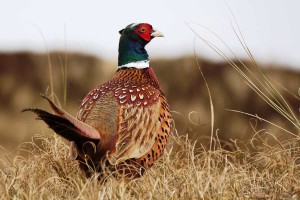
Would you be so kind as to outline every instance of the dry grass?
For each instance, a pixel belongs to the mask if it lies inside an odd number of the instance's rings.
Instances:
[[[255,146],[253,141],[261,139],[257,136],[251,143],[256,151],[243,150],[236,144],[237,150],[232,152],[216,147],[212,152],[203,147],[198,148],[185,137],[175,136],[163,158],[140,179],[130,181],[121,179],[117,180],[112,177],[107,177],[106,183],[100,184],[96,177],[88,179],[81,172],[76,161],[68,160],[68,146],[59,138],[34,137],[32,142],[23,144],[20,149],[21,153],[26,153],[28,156],[20,156],[12,160],[1,160],[6,164],[6,168],[0,171],[0,188],[1,199],[286,199],[300,199],[300,157],[299,138],[280,143],[276,146],[261,145]]]

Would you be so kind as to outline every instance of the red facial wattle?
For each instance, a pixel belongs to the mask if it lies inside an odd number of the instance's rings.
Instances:
[[[151,35],[153,31],[152,26],[148,24],[141,24],[133,31],[135,32],[142,38],[147,41],[150,41],[151,39]]]

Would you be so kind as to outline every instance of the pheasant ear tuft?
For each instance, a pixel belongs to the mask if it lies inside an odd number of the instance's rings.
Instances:
[[[121,34],[124,32],[124,29],[123,29],[118,32]]]

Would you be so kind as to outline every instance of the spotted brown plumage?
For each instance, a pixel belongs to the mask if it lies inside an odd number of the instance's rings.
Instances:
[[[154,30],[151,25],[143,23],[141,24],[132,24],[120,31],[121,35],[119,47],[119,66],[117,71],[113,77],[108,81],[89,92],[83,100],[76,118],[73,117],[57,107],[47,98],[54,112],[54,115],[39,109],[25,109],[34,112],[52,128],[55,132],[71,141],[71,153],[81,162],[81,166],[88,176],[90,167],[85,165],[93,166],[95,171],[101,171],[101,165],[106,159],[106,166],[119,170],[121,174],[131,177],[136,177],[143,174],[143,172],[154,164],[156,160],[160,158],[164,151],[173,124],[168,104],[153,69],[149,66],[148,55],[144,48],[147,43],[153,38],[162,35]]]

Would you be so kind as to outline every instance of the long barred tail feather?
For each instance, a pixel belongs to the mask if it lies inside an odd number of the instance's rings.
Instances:
[[[91,141],[96,143],[100,139],[95,139],[87,137],[82,133],[82,131],[66,118],[56,115],[55,115],[43,110],[35,108],[34,109],[30,108],[26,109],[23,109],[22,112],[26,112],[29,111],[34,113],[38,115],[38,119],[42,120],[53,130],[58,134],[66,139],[70,141],[74,141],[77,143],[83,143],[87,141]]]

